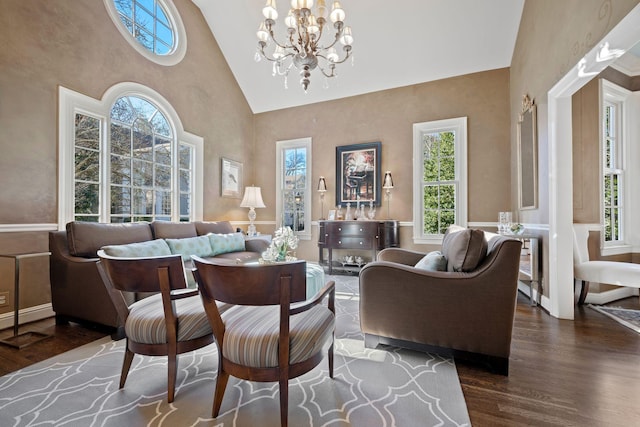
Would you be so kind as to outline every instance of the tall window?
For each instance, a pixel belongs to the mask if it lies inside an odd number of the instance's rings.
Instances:
[[[455,224],[466,225],[467,221],[466,143],[466,117],[446,120],[414,124],[414,242],[419,243],[433,243],[439,241],[449,225]]]
[[[625,99],[628,95],[628,91],[602,79],[601,83],[602,95],[602,145],[602,212],[604,227],[604,246],[619,245],[625,242],[625,163],[624,112]]]
[[[277,193],[277,213],[280,223],[284,226],[289,226],[298,234],[301,239],[311,239],[311,190],[310,186],[311,168],[311,138],[304,138],[287,141],[278,141],[276,146],[278,151],[277,162],[277,179],[279,191]]]
[[[175,125],[179,120],[165,100],[151,90],[135,84],[124,83],[108,90],[103,101],[97,101],[61,87],[60,130],[60,225],[72,220],[103,222],[123,222],[160,220],[185,221],[200,219],[202,214],[201,182],[202,178],[202,139],[185,132]],[[138,88],[136,95],[115,96],[119,92],[130,92],[121,88]],[[162,110],[155,100],[166,106]]]

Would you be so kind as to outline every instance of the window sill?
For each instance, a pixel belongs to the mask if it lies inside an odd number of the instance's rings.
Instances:
[[[623,254],[627,254],[632,252],[633,248],[631,245],[625,244],[617,245],[606,246],[601,248],[601,256],[610,256]]]

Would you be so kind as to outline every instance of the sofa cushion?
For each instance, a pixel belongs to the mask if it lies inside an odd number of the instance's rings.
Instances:
[[[196,230],[198,235],[205,235],[210,233],[221,234],[228,234],[234,232],[233,226],[227,221],[196,221],[195,224]]]
[[[447,271],[447,260],[443,254],[439,251],[432,251],[425,255],[421,260],[416,263],[415,267],[421,269],[432,271]]]
[[[180,222],[158,221],[151,222],[151,227],[153,231],[154,238],[161,238],[165,239],[170,238],[175,239],[191,237],[195,237],[197,236],[195,224],[191,222]]]
[[[194,237],[178,239],[165,239],[170,249],[172,254],[180,254],[183,260],[190,260],[192,255],[203,257],[213,256],[213,253],[209,237],[207,236],[197,236],[199,237]]]
[[[114,257],[135,258],[172,255],[172,253],[168,244],[162,239],[157,239],[144,242],[122,245],[107,245],[102,248],[106,254]]]
[[[109,245],[116,245],[147,241],[153,239],[151,229],[148,223],[98,223],[77,221],[73,221],[66,224],[69,252],[72,256],[81,257],[89,257],[96,258],[98,250],[104,246]]]
[[[447,230],[444,236],[442,246],[442,252],[447,261],[447,271],[466,272],[474,270],[482,261],[486,256],[488,244],[484,236],[484,231],[477,229],[473,229],[452,225]]]
[[[212,251],[212,257],[220,254],[245,251],[245,244],[244,235],[240,233],[217,234],[213,233],[207,235],[210,240]]]

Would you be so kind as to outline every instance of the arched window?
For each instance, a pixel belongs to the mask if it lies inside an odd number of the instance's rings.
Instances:
[[[163,220],[170,221],[190,221],[202,218],[202,139],[183,131],[178,117],[163,97],[147,88],[133,83],[122,83],[109,90],[101,102],[61,87],[60,148],[60,225],[72,220],[103,222],[125,222]]]
[[[181,61],[186,51],[186,33],[177,10],[170,0],[103,0],[112,20],[125,39],[140,53],[148,59],[162,65],[174,65]]]

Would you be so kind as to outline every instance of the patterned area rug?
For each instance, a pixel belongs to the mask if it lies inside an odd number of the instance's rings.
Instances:
[[[621,324],[633,330],[638,333],[640,333],[640,310],[627,309],[618,307],[599,306],[593,305],[589,305],[589,307],[611,318]]]
[[[166,358],[135,356],[125,387],[119,391],[118,385],[123,353],[124,339],[116,342],[107,337],[95,342],[0,378],[0,426],[211,426],[280,426],[278,383],[256,383],[230,378],[221,408],[221,415],[215,420],[210,418],[216,374],[217,352],[215,345],[180,356],[175,400],[171,405],[166,402]],[[331,276],[337,281],[336,322],[336,349],[333,381],[328,376],[326,359],[314,370],[289,382],[289,426],[470,426],[470,421],[453,359],[389,347],[365,350],[362,335],[359,329],[357,283],[357,277]]]

